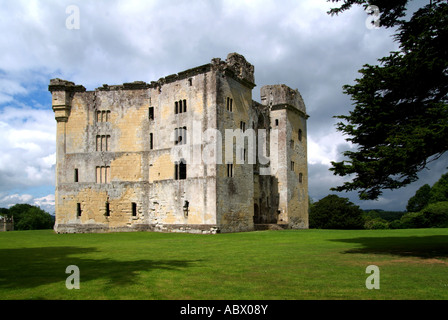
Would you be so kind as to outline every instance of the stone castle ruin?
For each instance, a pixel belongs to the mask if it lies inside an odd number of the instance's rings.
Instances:
[[[90,232],[163,231],[201,233],[236,232],[257,230],[263,225],[272,225],[295,229],[308,228],[307,114],[304,103],[299,92],[284,85],[269,85],[261,88],[261,103],[251,100],[254,86],[254,67],[241,55],[232,52],[225,61],[218,58],[212,59],[210,63],[148,83],[140,81],[118,85],[104,85],[92,91],[66,80],[52,79],[49,86],[57,127],[55,231],[59,233]]]
[[[13,217],[3,216],[0,215],[0,232],[13,231],[14,229],[14,221]]]

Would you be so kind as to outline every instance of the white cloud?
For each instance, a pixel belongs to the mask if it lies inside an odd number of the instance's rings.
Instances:
[[[353,145],[345,140],[345,137],[341,133],[337,132],[328,132],[328,133],[317,137],[311,136],[308,137],[308,163],[312,165],[315,164],[319,164],[324,165],[330,167],[332,161],[339,161],[341,158],[341,149],[347,150],[352,149]]]
[[[42,110],[25,107],[7,107],[0,111],[0,128],[2,132],[2,142],[0,145],[0,190],[14,189],[23,186],[29,186],[50,185],[54,184],[55,146],[55,122],[52,110]]]
[[[42,209],[54,215],[55,198],[54,194],[50,194],[46,196],[37,198],[32,195],[28,194],[18,194],[18,193],[6,195],[5,193],[0,193],[0,208],[9,208],[17,204],[28,204],[40,207]]]

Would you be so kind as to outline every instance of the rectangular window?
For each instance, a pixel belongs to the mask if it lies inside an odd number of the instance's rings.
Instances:
[[[294,161],[291,161],[290,167],[291,171],[294,171],[295,167],[294,169],[295,165]]]
[[[227,164],[227,177],[233,177],[233,164]]]
[[[175,164],[175,180],[185,180],[187,177],[187,166],[183,159],[181,162]]]
[[[137,216],[137,205],[134,201],[132,204],[132,216],[135,216],[133,217]]]
[[[77,217],[81,217],[82,214],[81,203],[77,203]]]
[[[187,103],[185,99],[184,100],[180,100],[175,102],[175,114],[181,113],[185,113],[187,110]]]
[[[187,130],[186,126],[185,126],[181,128],[181,143],[179,144],[186,144],[187,142]]]
[[[233,99],[228,97],[227,99],[227,103],[226,107],[228,111],[233,112]]]
[[[181,128],[175,128],[174,133],[174,141],[175,145],[182,145],[186,144],[187,138],[187,129],[185,126]]]
[[[105,136],[101,136],[101,144],[100,149],[101,151],[105,151],[106,149],[106,138]]]
[[[96,151],[110,151],[110,135],[97,135],[96,138]]]
[[[245,132],[246,128],[246,123],[242,121],[240,123],[240,128],[242,132]]]
[[[110,205],[108,201],[105,203],[105,216],[110,216]]]
[[[79,174],[78,169],[74,169],[74,182],[79,182]]]
[[[101,151],[101,136],[97,135],[96,138],[96,151]]]
[[[153,150],[153,142],[154,144],[153,137],[153,133],[150,133],[150,138],[149,136],[150,140],[149,143],[150,141],[150,150]]]
[[[278,126],[279,124],[279,120],[277,119],[275,119],[275,126]]]
[[[107,168],[105,167],[101,167],[101,183],[107,183]]]
[[[300,128],[298,132],[298,137],[299,141],[302,141],[302,131]]]
[[[154,120],[154,107],[149,107],[148,115],[149,119],[150,120]]]
[[[101,167],[96,167],[96,183],[100,184],[101,182]]]
[[[110,120],[110,115],[111,111],[109,110],[101,110],[96,112],[96,118],[97,122],[109,122]]]
[[[182,162],[179,165],[179,179],[181,180],[185,180],[187,177],[187,168],[186,163]]]
[[[100,184],[104,184],[109,183],[110,177],[110,168],[111,167],[107,166],[98,167],[100,166],[96,167],[96,183]]]

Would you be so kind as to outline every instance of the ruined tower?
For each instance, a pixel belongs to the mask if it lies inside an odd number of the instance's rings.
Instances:
[[[267,86],[262,88],[262,103],[253,101],[254,67],[241,55],[232,52],[225,61],[215,57],[210,63],[147,83],[142,81],[117,85],[106,85],[91,91],[66,80],[52,79],[49,86],[57,125],[56,204],[55,232],[99,232],[144,230],[207,233],[249,231],[262,223],[279,224],[291,228],[308,228],[308,202],[306,156],[306,110],[299,93],[285,86]],[[261,164],[257,161],[258,147],[267,145],[270,162]],[[265,141],[260,143],[257,132],[267,132]]]
[[[307,156],[307,130],[306,121],[308,117],[304,102],[298,90],[293,90],[285,85],[269,85],[261,88],[261,98],[262,104],[268,106],[270,111],[270,120],[271,127],[278,130],[278,156],[271,159],[275,168],[273,175],[278,179],[279,183],[278,191],[279,195],[278,211],[279,215],[278,219],[278,223],[285,223],[292,227],[303,228],[308,228],[308,179]]]

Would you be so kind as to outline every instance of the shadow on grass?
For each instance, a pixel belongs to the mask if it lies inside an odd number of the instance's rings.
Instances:
[[[405,257],[416,257],[425,259],[436,258],[444,258],[448,257],[448,236],[434,235],[436,236],[425,236],[393,237],[365,237],[345,239],[332,239],[329,241],[361,244],[362,248],[351,249],[344,252],[345,253],[378,254],[384,254],[395,255]]]
[[[179,260],[143,260],[127,261],[115,260],[108,258],[104,259],[92,259],[83,257],[80,255],[100,252],[94,248],[68,247],[45,247],[38,248],[0,249],[0,288],[31,288],[51,283],[62,282],[65,286],[65,281],[70,274],[64,273],[68,265],[76,265],[80,270],[80,279],[82,282],[96,279],[107,279],[111,284],[118,285],[128,285],[134,283],[140,271],[163,270],[180,270],[188,267],[193,263],[199,261]]]

